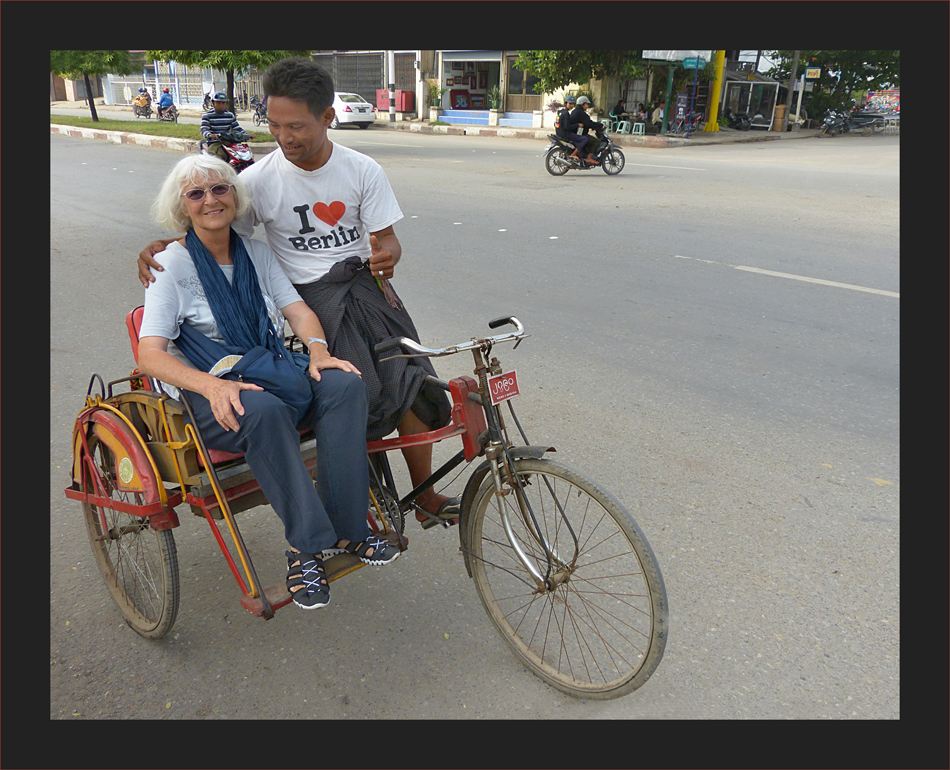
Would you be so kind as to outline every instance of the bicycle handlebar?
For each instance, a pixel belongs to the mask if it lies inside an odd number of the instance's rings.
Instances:
[[[513,316],[507,316],[494,319],[488,323],[488,327],[494,329],[509,323],[515,326],[516,331],[485,338],[473,338],[469,341],[439,349],[433,349],[427,348],[409,338],[401,337],[395,337],[382,341],[374,346],[375,353],[379,354],[398,348],[411,352],[393,355],[381,360],[388,360],[394,358],[429,357],[437,357],[449,355],[479,347],[489,347],[500,342],[519,341],[525,336],[524,327],[518,319]]]

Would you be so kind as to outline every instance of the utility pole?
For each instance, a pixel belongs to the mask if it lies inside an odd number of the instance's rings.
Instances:
[[[725,59],[725,50],[717,50],[715,53],[715,74],[714,81],[711,92],[711,99],[709,109],[709,118],[703,131],[710,132],[715,132],[719,131],[718,117],[723,78]]]
[[[388,49],[387,54],[387,64],[389,103],[389,122],[395,123],[395,78],[394,55],[394,51]]]
[[[786,131],[788,119],[793,99],[794,91],[794,86],[797,79],[797,71],[799,60],[800,50],[795,50],[793,54],[792,66],[787,88],[786,106],[785,115],[783,116],[782,131]]]

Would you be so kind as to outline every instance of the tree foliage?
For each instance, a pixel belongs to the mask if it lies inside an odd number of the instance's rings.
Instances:
[[[583,51],[548,50],[521,50],[514,66],[540,79],[534,89],[540,93],[549,93],[573,83],[585,85],[592,79],[601,79],[611,76],[615,76],[625,79],[634,79],[643,76],[646,68],[641,60],[640,51],[609,51],[605,50]]]
[[[815,67],[820,69],[820,78],[812,81],[814,88],[809,100],[809,109],[815,116],[821,116],[830,109],[844,109],[850,107],[856,92],[900,87],[900,50],[801,50],[800,55],[797,76],[801,77],[805,67]],[[769,51],[769,56],[778,63],[768,74],[785,83],[790,76],[794,50]]]
[[[310,51],[272,50],[150,50],[146,52],[146,58],[164,62],[175,61],[190,67],[206,67],[216,69],[226,73],[229,110],[234,111],[233,95],[235,78],[235,73],[253,67],[262,70],[271,64],[289,56],[310,57]]]
[[[120,50],[50,50],[50,72],[55,75],[73,80],[84,79],[93,122],[98,122],[89,75],[119,74],[126,75],[139,71],[137,65],[132,62],[128,51]]]

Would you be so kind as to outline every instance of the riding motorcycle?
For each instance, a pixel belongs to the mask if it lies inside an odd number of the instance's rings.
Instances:
[[[728,120],[731,127],[743,131],[747,131],[751,129],[751,117],[746,113],[733,113],[730,108],[726,108],[723,114]]]
[[[622,170],[625,164],[625,158],[618,146],[611,141],[606,131],[600,131],[596,134],[602,142],[592,157],[600,163],[596,164],[587,163],[585,159],[570,157],[576,149],[574,145],[554,134],[548,135],[551,143],[545,150],[544,160],[546,171],[555,176],[561,176],[569,170],[588,170],[594,168],[602,168],[607,175],[616,175]]]
[[[267,114],[266,105],[256,96],[251,98],[250,103],[253,110],[252,120],[253,120],[255,126],[259,126],[267,121]]]
[[[158,120],[164,122],[178,122],[179,113],[174,104],[170,106],[162,109],[158,114]]]
[[[208,146],[213,142],[219,142],[227,154],[229,164],[239,173],[254,163],[253,155],[247,141],[251,136],[243,130],[241,134],[229,133],[219,134],[217,140],[202,140],[199,144],[199,151],[205,154],[213,155]]]
[[[150,102],[143,97],[139,96],[132,101],[133,113],[136,118],[141,117],[150,118],[152,114],[152,108]]]

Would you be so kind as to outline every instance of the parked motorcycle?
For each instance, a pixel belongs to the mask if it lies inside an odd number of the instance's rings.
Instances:
[[[179,113],[175,105],[170,106],[162,109],[158,115],[158,120],[164,122],[178,122]]]
[[[820,137],[824,137],[828,136],[833,137],[839,134],[848,132],[850,127],[845,114],[836,110],[830,110],[825,117],[818,135]]]
[[[847,119],[851,131],[861,131],[864,135],[868,135],[872,132],[881,134],[884,130],[884,120],[881,115],[874,113],[868,113],[861,111],[855,111],[848,115]]]
[[[587,170],[595,168],[602,168],[607,175],[618,175],[625,165],[625,156],[616,144],[611,141],[605,130],[604,131],[596,133],[601,142],[593,156],[600,164],[587,163],[584,159],[571,157],[575,149],[574,145],[567,141],[560,138],[555,134],[550,134],[549,138],[552,142],[545,150],[544,160],[546,171],[555,176],[561,176],[569,170]]]
[[[702,117],[702,113],[698,111],[691,112],[689,123],[684,119],[675,119],[666,132],[670,135],[691,135],[696,133],[700,130]]]
[[[747,131],[750,130],[752,125],[750,116],[746,113],[733,113],[730,108],[726,108],[723,114],[724,116],[729,122],[730,127],[743,131]]]
[[[217,140],[202,140],[199,144],[200,153],[214,155],[209,149],[210,144],[217,142],[221,144],[229,157],[228,161],[234,169],[238,173],[254,163],[253,155],[247,141],[251,137],[247,132],[243,132],[239,135],[232,133],[219,134]]]

